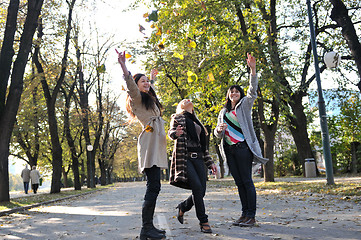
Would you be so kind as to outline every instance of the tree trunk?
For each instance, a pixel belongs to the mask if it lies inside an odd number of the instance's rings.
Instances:
[[[359,38],[357,34],[353,23],[348,15],[348,11],[342,0],[330,0],[333,6],[331,13],[331,19],[335,22],[342,27],[342,34],[346,40],[348,46],[351,52],[352,57],[353,57],[357,67],[359,75],[360,80],[357,85],[361,93],[361,43],[359,42]]]
[[[94,182],[95,176],[93,165],[95,166],[95,160],[92,156],[92,152],[87,151],[87,146],[91,145],[91,143],[89,131],[89,112],[88,97],[88,93],[85,88],[85,84],[84,77],[82,69],[81,55],[80,48],[77,42],[75,42],[76,46],[77,69],[78,76],[79,80],[79,94],[80,104],[82,115],[81,120],[83,128],[83,134],[85,141],[86,145],[86,149],[87,155],[86,153],[87,162],[86,160],[87,178],[87,187],[90,188],[94,188],[95,186]]]
[[[224,164],[224,160],[221,155],[218,144],[216,142],[214,145],[216,153],[219,159],[220,174],[221,178],[224,178],[225,171]]]
[[[314,154],[313,154],[308,135],[307,126],[307,120],[306,116],[304,112],[304,108],[302,103],[303,93],[297,92],[291,96],[291,100],[289,103],[292,109],[293,116],[287,116],[290,121],[289,129],[292,135],[295,142],[300,162],[302,164],[303,174],[305,177],[305,158],[314,158]],[[297,166],[299,163],[293,163]]]
[[[79,172],[79,164],[78,155],[76,150],[75,141],[71,133],[70,124],[70,114],[69,114],[71,102],[71,98],[73,95],[76,83],[76,80],[72,85],[69,90],[69,94],[67,95],[65,90],[65,88],[63,92],[65,97],[64,122],[64,129],[66,138],[70,149],[72,161],[72,169],[74,177],[74,189],[77,190],[81,190],[81,186]]]
[[[30,50],[31,50],[33,37],[37,26],[37,21],[43,4],[43,0],[28,0],[28,11],[20,41],[19,51],[11,73],[11,82],[7,97],[6,104],[5,102],[5,98],[7,90],[7,84],[10,74],[11,65],[12,63],[14,34],[17,26],[16,23],[19,1],[15,0],[11,0],[10,2],[4,39],[0,57],[0,71],[2,71],[0,75],[0,127],[0,202],[6,201],[10,201],[9,188],[8,155],[9,157],[9,146],[22,92],[23,88],[23,78],[28,57]]]
[[[358,150],[360,147],[360,142],[351,142],[351,164],[350,169],[351,173],[355,174],[357,173],[358,165],[357,167],[358,158],[357,154]]]
[[[274,147],[275,133],[274,129],[270,129],[272,130],[268,130],[264,131],[265,137],[264,149],[265,153],[265,157],[269,159],[269,160],[264,166],[264,181],[267,182],[274,182]],[[276,128],[276,126],[273,127]]]

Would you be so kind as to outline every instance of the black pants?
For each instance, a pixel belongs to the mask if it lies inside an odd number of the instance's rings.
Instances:
[[[187,158],[187,172],[188,182],[191,187],[192,195],[188,197],[185,201],[181,203],[181,208],[182,212],[188,211],[195,205],[196,215],[200,223],[204,223],[208,222],[208,217],[205,212],[205,207],[203,198],[204,198],[206,190],[206,179],[207,179],[204,162],[201,155],[199,158]]]
[[[242,216],[251,217],[255,217],[256,213],[256,192],[254,184],[252,178],[252,167],[253,155],[251,151],[250,151],[246,142],[243,142],[242,144],[235,146],[225,146],[225,152],[229,169],[233,177],[238,188],[238,191],[242,206]]]
[[[161,189],[160,176],[160,168],[156,166],[154,166],[150,168],[145,168],[144,171],[146,175],[147,178],[146,191],[144,198],[145,201],[156,202],[158,196]]]
[[[36,194],[39,186],[39,184],[32,184],[32,188],[34,193]]]

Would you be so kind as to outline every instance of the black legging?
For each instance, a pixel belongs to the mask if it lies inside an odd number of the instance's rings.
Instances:
[[[225,146],[225,151],[229,168],[232,175],[238,188],[239,196],[241,201],[242,207],[242,216],[251,217],[251,218],[255,217],[256,211],[256,192],[254,184],[252,178],[252,165],[253,155],[245,142],[240,146]]]
[[[192,195],[187,198],[181,205],[182,211],[184,212],[189,211],[195,204],[196,215],[200,223],[208,223],[208,217],[205,211],[205,207],[203,198],[204,198],[206,190],[206,178],[207,178],[203,159],[201,158],[191,158],[187,159],[187,174],[188,182],[191,187],[192,191]]]
[[[155,203],[161,189],[160,176],[160,168],[156,166],[154,166],[150,168],[145,168],[144,171],[145,173],[147,178],[146,191],[144,198],[145,201],[153,202]]]

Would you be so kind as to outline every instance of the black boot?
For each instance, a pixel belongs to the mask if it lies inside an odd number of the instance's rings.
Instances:
[[[161,239],[165,238],[165,235],[159,232],[161,230],[157,230],[154,226],[153,223],[153,219],[155,207],[155,202],[145,201],[144,200],[142,211],[142,227],[140,235],[140,240],[155,239]]]

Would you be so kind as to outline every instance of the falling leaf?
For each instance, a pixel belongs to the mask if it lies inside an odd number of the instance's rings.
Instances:
[[[208,81],[210,82],[214,82],[215,80],[214,76],[212,72],[211,71],[208,75]]]
[[[139,32],[142,32],[140,33],[145,34],[143,31],[146,29],[141,25],[139,23]]]
[[[204,2],[202,0],[201,7],[202,7],[205,12],[206,10],[206,6]]]
[[[101,65],[96,68],[96,69],[98,73],[105,73],[106,69],[104,64]]]
[[[158,43],[158,47],[163,50],[164,48],[165,50],[165,48],[164,44],[160,43],[159,45]]]
[[[190,41],[189,44],[190,47],[192,48],[196,48],[197,45],[194,41]]]
[[[191,82],[199,80],[198,79],[197,75],[191,71],[188,71],[187,74],[188,78],[188,82]]]
[[[156,34],[157,36],[161,36],[162,35],[162,31],[161,28],[158,28],[158,30]]]
[[[147,132],[153,132],[154,131],[153,127],[152,127],[149,125],[147,125],[144,130]]]
[[[128,59],[133,55],[131,55],[127,53],[125,55],[126,60],[127,59]]]
[[[178,58],[182,60],[184,59],[184,56],[176,52],[173,54],[173,58],[174,57]]]

